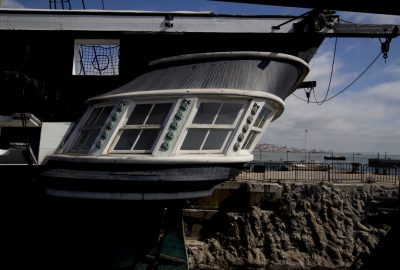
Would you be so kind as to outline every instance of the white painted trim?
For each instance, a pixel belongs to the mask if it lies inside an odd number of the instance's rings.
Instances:
[[[178,14],[201,15],[213,15],[213,11],[159,11],[153,10],[155,11],[139,10],[113,10],[93,9],[89,9],[81,10],[77,9],[69,10],[44,9],[24,8],[21,12],[21,8],[0,8],[0,11],[13,11],[17,13],[33,13],[31,12],[46,14],[55,14],[59,15],[62,14],[75,13],[79,14],[80,13],[84,15],[93,13],[110,14],[129,14],[136,15],[134,14],[140,15],[145,14],[158,15],[171,14],[175,14],[180,15]]]
[[[164,32],[179,33],[285,33],[293,32],[293,24],[301,21],[304,18],[291,16],[262,16],[240,15],[236,16],[232,15],[215,15],[208,12],[204,13],[172,12],[132,12],[88,10],[82,11],[32,10],[26,9],[10,10],[0,9],[0,30],[21,30],[44,31],[90,31],[115,32],[117,31],[129,33],[160,33]],[[166,17],[167,13],[173,15],[173,27],[165,27]],[[273,29],[274,26],[284,23],[294,18],[292,23],[284,24],[278,29]]]
[[[284,109],[284,101],[279,97],[275,95],[262,91],[249,90],[241,89],[217,88],[205,88],[201,89],[195,88],[197,89],[166,89],[160,90],[138,91],[134,91],[116,94],[103,95],[89,99],[88,102],[118,98],[130,98],[145,97],[152,98],[150,97],[169,96],[197,95],[218,96],[218,97],[225,96],[231,96],[269,99],[278,102]]]
[[[155,60],[149,63],[150,66],[161,64],[192,60],[202,59],[209,60],[222,59],[231,58],[239,60],[245,58],[258,58],[256,59],[269,58],[283,60],[288,60],[302,64],[305,68],[309,70],[308,64],[302,59],[298,57],[291,55],[283,53],[270,52],[250,51],[232,51],[230,52],[216,52],[204,53],[188,54],[170,57]]]
[[[197,111],[197,106],[199,98],[197,97],[191,97],[183,96],[177,100],[180,102],[184,99],[187,99],[191,101],[191,103],[186,113],[186,117],[182,118],[181,123],[179,130],[176,134],[176,138],[172,147],[170,151],[170,156],[172,156],[176,155],[176,154],[179,149],[178,147],[180,146],[186,136],[187,130],[187,126],[193,118],[194,116],[194,111],[198,112]]]
[[[49,157],[53,160],[63,161],[80,162],[92,163],[107,164],[112,164],[116,163],[121,164],[199,164],[230,163],[235,163],[248,162],[253,159],[253,155],[249,153],[244,154],[246,155],[231,156],[212,154],[213,155],[201,154],[195,154],[191,155],[177,156],[157,157],[149,155],[136,155],[132,154],[122,155],[124,154],[119,155],[115,154],[106,156],[99,156],[71,155],[64,154],[62,155],[53,155]]]
[[[111,95],[105,95],[92,98],[87,101],[96,102],[102,100],[108,100],[116,98],[146,98],[150,101],[152,97],[161,97],[172,98],[176,96],[180,97],[185,96],[189,98],[193,95],[194,96],[207,96],[211,99],[216,97],[221,98],[236,98],[234,97],[243,98],[260,98],[269,100],[274,102],[278,106],[277,111],[273,119],[274,120],[278,118],[283,113],[285,106],[285,102],[281,98],[277,96],[263,91],[247,90],[233,89],[211,88],[207,88],[203,89],[171,89],[143,91],[135,91]]]

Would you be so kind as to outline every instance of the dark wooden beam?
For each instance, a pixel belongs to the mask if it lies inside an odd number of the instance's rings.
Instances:
[[[399,36],[399,27],[395,25],[389,25],[381,24],[383,25],[371,24],[335,24],[331,32],[324,33],[326,37],[356,37],[360,38],[363,37],[374,38],[385,37],[390,38],[394,38]]]

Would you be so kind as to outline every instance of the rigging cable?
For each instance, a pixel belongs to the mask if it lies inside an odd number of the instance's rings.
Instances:
[[[364,71],[359,74],[352,82],[343,89],[334,95],[321,101],[310,101],[309,103],[319,104],[320,105],[334,98],[347,90],[359,79],[361,78],[378,59],[382,54],[384,52],[379,52],[379,53],[373,60],[364,70]],[[299,99],[303,101],[308,102],[306,99],[301,98],[298,96],[294,94],[291,94],[294,96]]]
[[[333,74],[333,70],[335,61],[337,46],[337,36],[336,38],[334,48],[334,52],[331,69],[329,82],[327,90],[324,98],[321,102],[317,100],[314,88],[311,88],[307,90],[304,90],[307,98],[307,100],[299,97],[293,93],[294,96],[299,99],[308,103],[312,103],[316,104],[321,105],[330,100],[334,98],[345,91],[355,83],[376,61],[382,54],[385,62],[385,64],[388,57],[388,53],[390,46],[391,41],[393,36],[395,36],[398,34],[399,30],[398,26],[395,26],[392,30],[392,36],[386,36],[385,41],[383,41],[379,38],[381,45],[381,51],[374,59],[359,76],[358,76],[348,85],[343,89],[336,94],[328,98],[328,95],[330,90],[331,82]],[[315,101],[310,101],[310,93],[312,90]],[[352,22],[346,21],[342,19],[338,19],[341,21],[352,24]]]
[[[337,45],[338,38],[337,37],[335,38],[334,49],[332,61],[330,75],[328,86],[324,99],[322,101],[318,102],[315,94],[315,90],[313,88],[312,90],[313,94],[316,104],[321,105],[326,101],[330,90],[333,74],[334,66],[336,57]]]

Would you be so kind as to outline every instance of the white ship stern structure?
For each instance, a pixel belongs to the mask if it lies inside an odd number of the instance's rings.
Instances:
[[[284,101],[304,79],[309,70],[307,63],[296,56],[271,52],[238,51],[181,55],[162,59],[151,62],[149,71],[119,88],[88,100],[88,108],[58,152],[47,157],[40,178],[48,195],[62,197],[79,198],[130,200],[180,200],[208,196],[217,184],[235,177],[244,163],[253,160],[252,151],[270,122],[278,118],[284,110]]]

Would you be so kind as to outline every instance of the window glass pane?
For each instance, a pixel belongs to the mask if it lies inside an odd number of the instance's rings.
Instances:
[[[96,121],[94,126],[103,126],[104,124],[108,118],[113,108],[112,106],[107,106],[109,107],[105,107],[98,118],[97,121]]]
[[[155,105],[146,123],[147,124],[161,125],[164,121],[172,105],[172,103],[161,103],[159,104],[155,104]]]
[[[102,109],[103,108],[94,108],[92,112],[85,124],[84,126],[86,127],[93,126],[95,121],[98,117]]]
[[[77,140],[72,149],[81,151],[90,150],[90,149],[98,135],[99,130],[93,130],[89,131],[81,131],[79,135]]]
[[[76,142],[75,142],[73,147],[72,148],[73,150],[77,150],[82,149],[84,144],[88,137],[89,133],[89,131],[83,131],[81,132],[80,132]]]
[[[265,107],[263,107],[258,116],[254,124],[255,127],[262,128],[264,125],[271,111],[269,110]]]
[[[229,135],[230,131],[231,130],[225,129],[212,129],[210,131],[206,141],[202,149],[203,150],[216,150],[221,149],[226,138]]]
[[[114,148],[116,150],[129,150],[131,149],[139,134],[140,130],[136,129],[133,129],[129,130],[123,130],[118,142]]]
[[[249,149],[251,146],[254,140],[255,139],[258,132],[254,131],[250,131],[250,132],[245,141],[243,145],[242,149]]]
[[[127,125],[139,125],[143,124],[152,106],[152,104],[138,104],[140,105],[136,105],[129,119],[128,120]]]
[[[193,121],[193,123],[200,124],[212,124],[220,106],[220,103],[202,103],[199,107],[195,117]]]
[[[181,150],[199,150],[201,146],[208,131],[208,129],[189,129],[184,141],[181,147]]]
[[[155,141],[157,138],[159,131],[159,129],[144,129],[140,135],[139,139],[135,146],[133,150],[151,150]]]
[[[217,118],[215,124],[233,124],[242,106],[242,104],[227,103],[223,105],[223,106],[219,113]]]
[[[88,150],[89,150],[95,141],[98,135],[99,131],[100,130],[93,130],[89,132],[89,135],[86,141],[85,140],[84,148]]]

